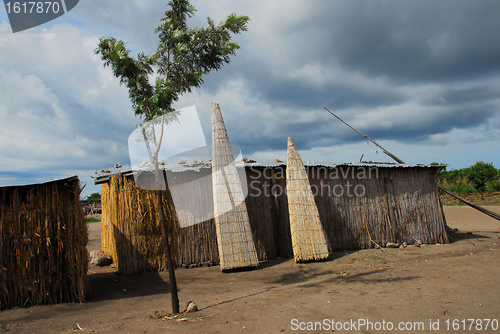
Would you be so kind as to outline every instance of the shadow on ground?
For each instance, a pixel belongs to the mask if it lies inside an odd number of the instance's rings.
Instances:
[[[89,275],[90,285],[91,289],[89,294],[87,300],[93,302],[108,300],[122,299],[170,293],[169,284],[160,275],[160,273],[156,272],[141,274],[130,276],[119,275],[114,272],[109,272],[107,273],[98,273]]]

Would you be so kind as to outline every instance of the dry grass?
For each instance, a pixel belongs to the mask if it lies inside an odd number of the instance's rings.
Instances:
[[[465,199],[475,204],[479,205],[496,206],[500,206],[500,191],[495,193],[482,193],[484,194],[477,193],[473,193],[465,195],[460,195]],[[444,205],[467,205],[449,195],[441,195],[441,199]]]

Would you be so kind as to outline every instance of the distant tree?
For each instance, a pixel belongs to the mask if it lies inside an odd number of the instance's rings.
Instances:
[[[248,17],[231,14],[223,21],[216,25],[211,19],[207,18],[208,26],[203,28],[198,27],[188,28],[186,18],[194,16],[195,8],[186,0],[173,0],[168,3],[170,9],[165,12],[165,16],[156,30],[159,37],[159,44],[156,52],[149,56],[140,52],[136,58],[130,56],[130,51],[125,46],[124,42],[111,37],[101,37],[95,52],[100,55],[105,65],[112,68],[114,76],[120,79],[120,83],[125,85],[128,89],[130,99],[136,116],[143,117],[146,122],[161,117],[161,121],[157,126],[161,127],[161,135],[164,128],[164,116],[174,111],[173,103],[184,93],[189,92],[203,83],[202,76],[214,70],[218,70],[225,64],[230,62],[230,58],[240,46],[232,40],[232,34],[238,34],[247,30]],[[169,245],[167,225],[163,212],[162,194],[159,190],[157,196],[159,211],[159,219],[161,223],[170,283],[173,313],[179,313],[179,305],[173,260]],[[154,122],[152,134],[154,140],[155,150],[152,155],[156,178],[158,183],[160,173],[158,155],[162,142],[162,136],[155,136]],[[149,82],[154,77],[155,83]]]
[[[93,201],[97,200],[101,200],[101,194],[97,193],[93,193],[88,196],[87,196],[86,200]]]
[[[443,163],[432,162],[430,165],[433,166],[439,166],[437,172],[437,176],[440,183],[442,183],[446,174],[446,170],[448,165]]]
[[[443,171],[441,174],[441,178],[440,181],[450,190],[459,194],[465,194],[470,192],[470,186],[467,181],[467,177],[466,175],[467,169],[460,169],[456,170]]]
[[[467,176],[468,180],[475,189],[479,192],[484,192],[488,183],[494,181],[498,178],[499,172],[494,166],[492,162],[490,163],[486,163],[482,161],[477,161],[474,165],[470,166],[467,170]]]
[[[497,179],[492,181],[488,182],[486,186],[486,191],[491,193],[500,191],[500,173],[499,171],[499,175]]]

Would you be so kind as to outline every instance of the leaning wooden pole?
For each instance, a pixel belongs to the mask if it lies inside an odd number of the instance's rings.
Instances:
[[[228,136],[218,102],[213,102],[211,114],[212,120],[212,174],[213,192],[214,212],[221,271],[247,267],[255,267],[258,263],[258,259],[250,224],[242,186],[234,160]]]
[[[288,140],[287,157],[286,180],[287,194],[292,244],[295,262],[300,262],[326,259],[329,255],[326,238],[321,223],[317,206],[315,202],[311,187],[306,170],[295,146],[289,136]]]
[[[458,195],[450,191],[442,186],[438,184],[438,188],[448,194],[462,202],[483,213],[484,213],[493,218],[500,220],[500,216],[497,214],[491,211],[477,205],[462,198]],[[405,164],[406,163],[388,151],[380,145],[363,133],[353,127],[344,121],[324,106],[324,109],[328,111],[333,116],[353,130],[361,135],[381,149],[384,153],[392,158],[397,162],[401,164]]]
[[[326,110],[332,115],[344,124],[356,132],[364,137],[382,150],[383,152],[384,153],[392,158],[397,162],[401,164],[405,164],[406,163],[388,151],[372,139],[360,131],[356,129],[343,120],[328,109],[325,107],[323,108]]]
[[[491,217],[500,221],[500,215],[496,213],[486,209],[471,202],[470,202],[454,193],[445,188],[441,186],[439,188],[449,195],[468,205],[481,212]]]

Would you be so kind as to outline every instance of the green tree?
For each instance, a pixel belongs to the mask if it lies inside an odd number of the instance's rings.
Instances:
[[[487,183],[486,187],[486,191],[492,193],[500,191],[500,172],[499,170],[499,175],[496,180],[491,181]]]
[[[466,178],[462,168],[458,170],[454,170],[446,171],[442,176],[445,183],[450,189],[451,190],[457,193],[462,194],[463,190],[465,189],[463,186]]]
[[[217,25],[209,18],[207,27],[198,27],[188,28],[187,19],[193,16],[196,10],[187,0],[173,0],[168,3],[170,8],[155,31],[160,39],[156,52],[151,55],[140,53],[135,58],[131,56],[123,41],[110,37],[101,37],[95,53],[100,55],[105,65],[112,68],[114,76],[120,79],[120,83],[127,87],[135,115],[149,121],[161,116],[160,128],[163,135],[164,127],[164,116],[175,110],[173,105],[182,94],[189,92],[196,87],[200,87],[203,82],[202,77],[213,70],[218,70],[225,64],[230,62],[230,56],[234,55],[239,46],[232,38],[233,34],[238,34],[247,30],[248,17],[232,14]],[[172,302],[172,313],[179,313],[179,304],[174,266],[168,238],[169,233],[163,212],[162,195],[161,191],[157,191],[159,213],[169,274]],[[152,133],[156,151],[152,154],[156,178],[158,183],[160,173],[158,155],[162,142],[162,135],[157,138],[153,127]],[[155,76],[154,84],[150,81]]]
[[[97,193],[93,193],[88,196],[87,196],[86,200],[92,201],[97,200],[101,200],[101,194]]]
[[[444,181],[445,176],[447,172],[447,170],[446,170],[448,165],[443,163],[433,162],[429,165],[434,166],[439,166],[437,172],[438,181],[441,183]]]
[[[474,165],[470,166],[467,171],[467,176],[468,180],[472,185],[478,192],[484,192],[485,189],[488,182],[493,182],[498,176],[499,172],[494,166],[492,162],[490,163],[486,163],[482,161],[477,161]]]

